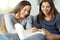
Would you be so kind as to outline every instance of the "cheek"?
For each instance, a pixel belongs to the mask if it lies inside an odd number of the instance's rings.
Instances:
[[[46,10],[43,8],[41,8],[41,11],[44,12]]]
[[[50,12],[51,10],[52,9],[48,8],[47,11]]]
[[[25,13],[21,12],[20,17],[23,18],[24,18],[24,14]]]
[[[23,10],[22,12],[21,10],[20,16],[23,16],[24,14]]]

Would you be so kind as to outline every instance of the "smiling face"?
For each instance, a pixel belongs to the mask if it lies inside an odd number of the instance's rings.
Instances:
[[[51,10],[51,7],[49,3],[47,2],[43,2],[41,6],[41,10],[44,14],[45,15],[49,14]]]
[[[30,14],[31,6],[27,5],[21,10],[20,14],[20,18],[23,18],[21,19],[25,18]]]
[[[27,6],[24,6],[21,10],[16,13],[16,15],[15,16],[17,20],[18,18],[18,20],[26,18],[28,16],[29,16],[31,8],[31,6],[29,5],[25,5]]]

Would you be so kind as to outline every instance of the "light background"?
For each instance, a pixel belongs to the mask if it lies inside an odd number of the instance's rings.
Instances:
[[[21,0],[0,0],[0,14],[5,13],[7,13],[11,11],[20,1],[23,1]],[[28,0],[32,5],[31,15],[37,15],[39,12],[39,0]],[[54,3],[58,11],[60,12],[60,0],[54,0]]]

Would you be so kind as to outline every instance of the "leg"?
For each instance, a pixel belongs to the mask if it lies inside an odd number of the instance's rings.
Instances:
[[[47,40],[44,35],[40,34],[35,34],[37,35],[34,35],[24,40]]]
[[[18,34],[6,34],[6,37],[11,40],[19,40]]]
[[[0,40],[8,40],[8,38],[3,35],[0,35]]]

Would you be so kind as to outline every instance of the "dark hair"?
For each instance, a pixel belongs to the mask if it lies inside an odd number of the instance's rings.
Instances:
[[[37,19],[38,21],[44,18],[45,16],[41,10],[41,7],[42,3],[47,2],[49,3],[51,7],[51,11],[50,11],[53,18],[54,20],[54,17],[57,13],[58,15],[58,12],[54,5],[53,1],[51,0],[42,0],[39,5],[39,13],[37,17]]]
[[[20,2],[19,2],[12,12],[13,13],[17,13],[19,10],[21,13],[21,9],[22,9],[27,5],[31,6],[30,2],[26,1],[22,1]]]

